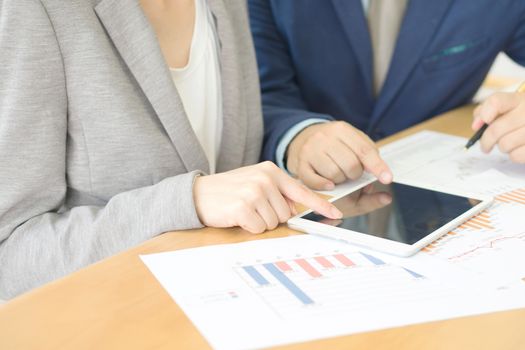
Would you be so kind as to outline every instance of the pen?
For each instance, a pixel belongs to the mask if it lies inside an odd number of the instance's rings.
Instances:
[[[465,146],[465,150],[467,150],[477,142],[482,136],[485,131],[489,125],[485,123],[477,132],[470,138]],[[517,93],[525,92],[525,82],[523,82],[516,91]]]

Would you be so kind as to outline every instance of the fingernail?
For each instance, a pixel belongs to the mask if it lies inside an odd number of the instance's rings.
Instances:
[[[335,188],[335,187],[334,183],[329,182],[331,183],[326,183],[324,187],[325,190],[331,190]]]
[[[471,126],[473,130],[476,130],[480,128],[483,124],[484,123],[483,120],[479,119],[475,119],[472,124],[472,126]]]
[[[385,184],[390,183],[392,180],[392,176],[390,172],[385,172],[387,171],[380,173],[380,181]]]
[[[339,219],[343,217],[343,215],[341,211],[334,206],[331,210],[333,220],[334,219]]]

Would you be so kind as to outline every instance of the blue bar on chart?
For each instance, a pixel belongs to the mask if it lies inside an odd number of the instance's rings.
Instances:
[[[252,266],[243,266],[244,271],[250,275],[255,281],[260,286],[270,285],[269,284],[268,280],[262,276],[262,275],[257,269]]]
[[[384,265],[385,263],[384,261],[378,258],[361,252],[362,255],[372,263],[376,265]]]
[[[279,270],[275,264],[271,263],[262,264],[280,283],[298,299],[304,304],[307,305],[314,304],[314,301],[280,270]]]
[[[424,276],[417,273],[409,269],[403,267],[404,271],[405,270],[411,275],[416,278],[424,278]]]

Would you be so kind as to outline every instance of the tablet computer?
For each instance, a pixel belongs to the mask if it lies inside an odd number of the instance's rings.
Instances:
[[[441,236],[449,232],[490,205],[492,198],[472,198],[396,182],[389,185],[383,185],[377,181],[373,181],[338,197],[329,200],[343,212],[343,218],[339,220],[329,219],[311,211],[307,211],[292,218],[288,221],[289,227],[304,232],[332,238],[353,244],[400,256],[409,256],[415,253]]]

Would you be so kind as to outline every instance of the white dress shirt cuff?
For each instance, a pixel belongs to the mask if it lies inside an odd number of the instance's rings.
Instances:
[[[304,129],[309,126],[315,124],[329,122],[330,120],[323,119],[317,118],[311,118],[296,124],[287,131],[281,139],[278,144],[276,151],[276,161],[278,166],[282,169],[287,171],[286,165],[284,163],[284,158],[289,145],[294,138],[299,133]]]

